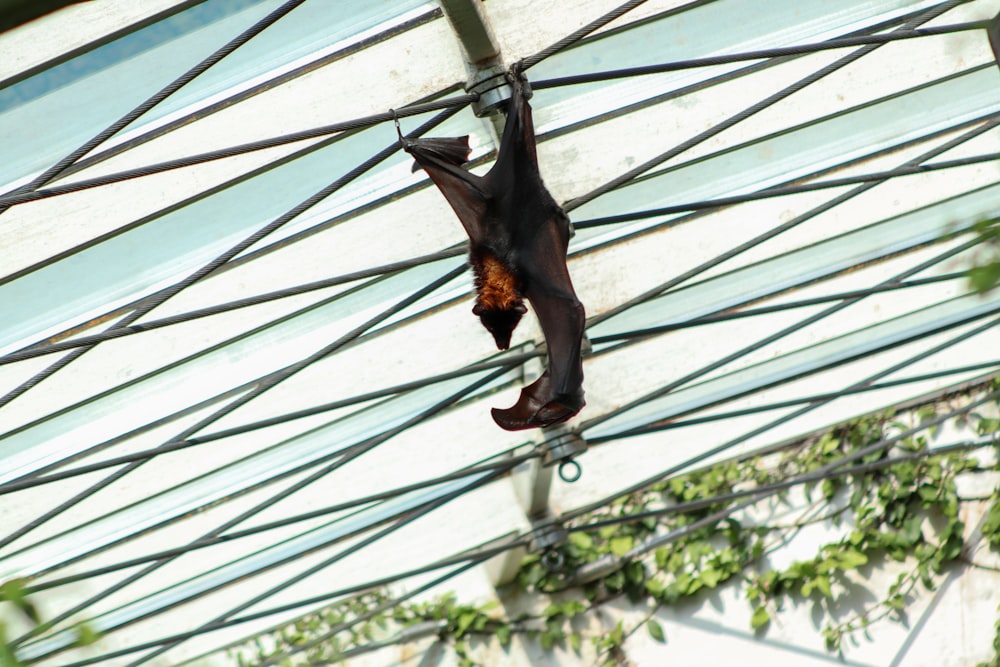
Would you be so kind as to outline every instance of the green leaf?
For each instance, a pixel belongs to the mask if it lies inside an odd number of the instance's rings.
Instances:
[[[761,630],[769,624],[770,620],[770,615],[766,608],[762,606],[759,606],[755,608],[751,617],[751,628],[755,631]]]
[[[6,600],[10,602],[26,616],[36,625],[41,624],[40,617],[36,608],[27,598],[25,591],[25,583],[23,579],[13,579],[4,583],[0,588],[0,600]]]
[[[457,621],[455,636],[460,637],[465,633],[475,620],[477,616],[476,611],[467,611],[460,614]]]
[[[708,588],[715,588],[723,577],[720,572],[713,568],[709,567],[701,571],[699,577],[703,584]]]
[[[634,538],[629,535],[618,535],[609,539],[609,547],[612,554],[619,557],[623,556],[634,547]]]
[[[76,637],[76,645],[81,646],[86,646],[94,643],[100,639],[101,633],[92,628],[90,625],[84,624],[80,624],[75,627]]]
[[[981,529],[984,536],[992,548],[1000,547],[1000,498],[994,497]]]
[[[832,597],[831,583],[829,577],[825,575],[821,575],[815,579],[816,587],[822,592],[825,597]]]
[[[573,545],[582,550],[588,551],[594,548],[593,538],[588,533],[579,531],[569,533],[568,542]]]
[[[611,644],[613,646],[619,646],[622,644],[624,637],[624,627],[622,621],[618,621],[615,629],[608,634],[607,639]]]
[[[502,647],[506,647],[510,644],[511,638],[511,629],[509,625],[502,625],[496,628],[495,634]]]
[[[645,572],[642,563],[638,561],[634,561],[627,564],[624,568],[627,580],[632,584],[637,585],[642,584],[645,578]]]
[[[666,639],[664,631],[660,623],[654,619],[649,619],[646,624],[648,632],[653,639],[661,643],[666,643]]]
[[[853,569],[868,563],[868,559],[867,555],[860,551],[853,549],[849,549],[839,553],[837,558],[840,569],[846,570]]]
[[[982,294],[988,292],[1000,283],[1000,261],[993,261],[980,266],[972,267],[968,272],[968,279],[970,287],[973,291]]]
[[[604,578],[604,585],[613,590],[620,591],[625,587],[625,576],[622,570],[618,570]]]

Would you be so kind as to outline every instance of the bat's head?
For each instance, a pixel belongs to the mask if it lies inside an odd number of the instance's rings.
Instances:
[[[473,309],[473,313],[479,317],[484,327],[492,334],[499,350],[504,350],[509,348],[512,334],[527,309],[522,302],[518,302],[505,309],[491,309],[478,304]]]

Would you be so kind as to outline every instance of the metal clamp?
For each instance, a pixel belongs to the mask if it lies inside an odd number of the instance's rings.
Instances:
[[[546,518],[533,523],[533,531],[529,545],[529,548],[533,551],[538,551],[547,550],[559,546],[567,541],[568,537],[568,533],[559,521],[551,518]]]
[[[544,442],[543,445],[546,449],[543,465],[547,467],[558,464],[559,477],[568,484],[576,481],[582,476],[582,467],[573,459],[587,450],[587,443],[579,434],[567,430]]]
[[[476,71],[466,87],[468,93],[478,95],[478,99],[472,104],[473,111],[477,117],[487,117],[503,106],[512,96],[512,89],[505,76],[506,72],[501,65],[491,65]]]
[[[529,546],[532,551],[542,551],[541,563],[548,570],[554,572],[562,569],[565,564],[565,557],[559,547],[567,541],[568,533],[559,521],[551,518],[547,518],[532,523],[535,530],[532,534]]]

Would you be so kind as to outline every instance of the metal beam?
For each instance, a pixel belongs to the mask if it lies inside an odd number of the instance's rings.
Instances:
[[[512,94],[502,77],[505,68],[501,56],[500,48],[496,40],[481,0],[441,0],[441,6],[462,47],[469,76],[466,86],[466,91],[478,93],[482,96],[472,107],[478,117],[490,115],[497,117],[495,113]]]

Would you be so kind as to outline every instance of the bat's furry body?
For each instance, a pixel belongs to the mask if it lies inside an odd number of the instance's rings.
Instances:
[[[470,263],[474,272],[477,297],[473,311],[493,335],[500,350],[508,348],[512,332],[526,309],[521,298],[529,300],[540,322],[547,343],[549,362],[545,374],[523,389],[517,403],[509,409],[492,409],[494,420],[504,429],[513,430],[552,425],[569,419],[583,407],[581,344],[584,326],[584,310],[573,289],[565,261],[570,231],[569,220],[544,186],[538,168],[532,117],[519,74],[512,77],[513,92],[496,163],[486,175],[480,177],[461,169],[469,154],[468,137],[403,140],[404,146],[447,198],[470,237]]]

